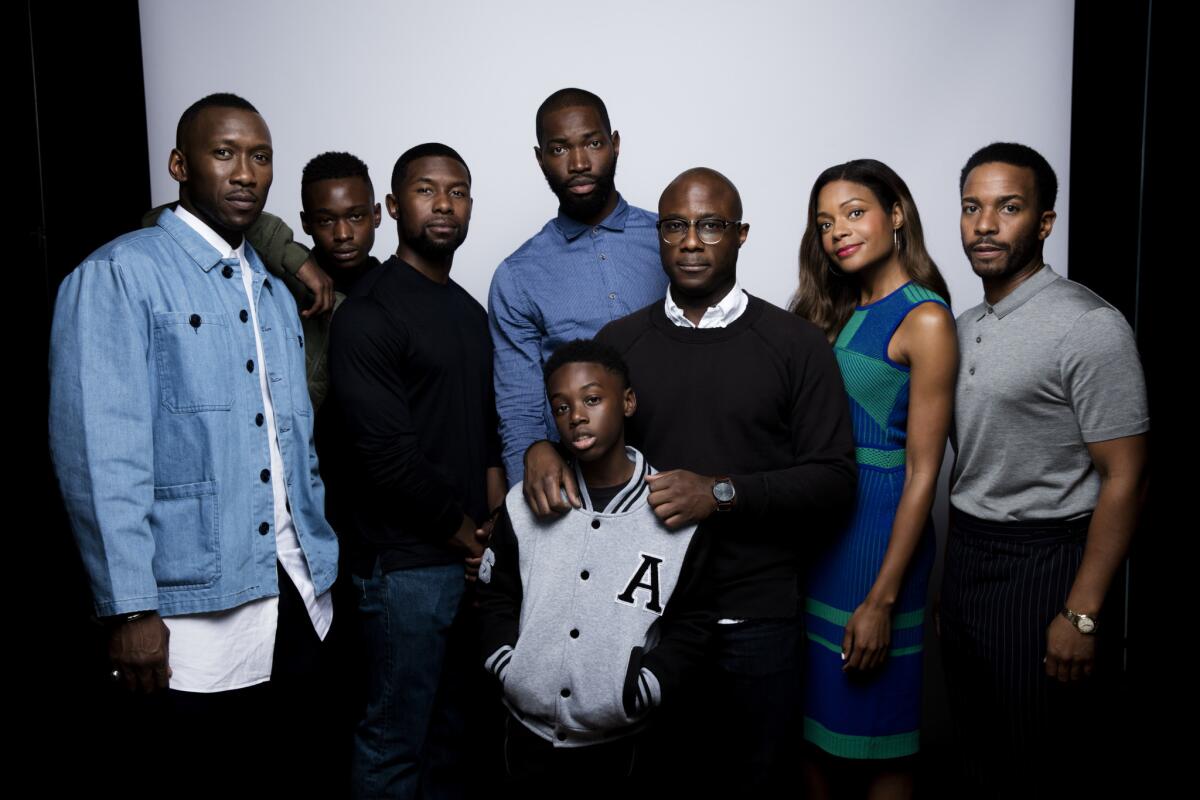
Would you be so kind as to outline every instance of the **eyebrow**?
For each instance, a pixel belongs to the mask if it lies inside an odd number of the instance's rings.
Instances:
[[[1027,201],[1025,197],[1019,193],[1015,193],[998,197],[995,202],[1004,203],[1013,200],[1018,200]],[[978,204],[983,204],[976,196],[963,196],[960,202],[972,202]]]
[[[371,209],[371,204],[358,204],[347,209],[345,213],[353,213]],[[328,207],[322,206],[314,209],[311,213],[316,214],[325,213],[323,214],[335,215],[335,211]]]
[[[557,143],[565,143],[569,142],[569,137],[564,136],[548,138],[547,142],[548,144]],[[599,135],[599,130],[592,130],[582,134],[576,138],[585,139],[596,137]]]
[[[251,150],[273,150],[271,142],[261,142],[244,147],[244,149]],[[241,144],[235,139],[227,137],[216,140],[215,144],[231,146],[237,147]]]
[[[411,183],[436,183],[434,178],[423,176],[412,179]],[[453,188],[461,186],[470,187],[469,182],[460,180],[450,184],[450,188]]]
[[[868,202],[864,198],[852,197],[841,203],[838,207],[841,207],[853,202]]]

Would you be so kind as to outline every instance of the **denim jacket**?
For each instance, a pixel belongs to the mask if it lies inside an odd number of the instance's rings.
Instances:
[[[124,235],[93,253],[66,278],[59,289],[51,334],[50,443],[59,484],[101,617],[154,608],[165,616],[228,609],[278,592],[268,430],[263,421],[255,339],[238,263],[224,258],[171,212],[163,212],[155,226]],[[284,285],[267,275],[257,253],[244,247],[252,282],[292,517],[318,595],[330,588],[337,573],[337,541],[324,516],[324,492],[312,440],[313,416],[305,379],[305,344],[295,303]]]

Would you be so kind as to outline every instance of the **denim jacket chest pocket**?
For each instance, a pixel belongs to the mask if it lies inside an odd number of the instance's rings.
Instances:
[[[155,312],[153,316],[153,346],[155,351],[160,390],[160,402],[172,413],[186,413],[229,410],[233,406],[234,395],[233,364],[231,360],[234,350],[227,318],[224,313],[199,310]]]

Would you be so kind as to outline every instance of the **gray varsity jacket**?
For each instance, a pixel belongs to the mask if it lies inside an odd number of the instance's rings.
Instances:
[[[510,490],[479,572],[479,594],[485,667],[502,682],[505,706],[530,730],[558,747],[584,746],[626,735],[640,728],[649,709],[674,694],[684,673],[703,657],[713,616],[703,565],[707,560],[708,536],[694,526],[671,532],[658,519],[647,502],[649,491],[645,476],[654,472],[636,449],[626,448],[635,466],[632,479],[601,512],[592,508],[582,476],[576,472],[585,507],[556,518],[540,520],[527,507],[520,483]]]

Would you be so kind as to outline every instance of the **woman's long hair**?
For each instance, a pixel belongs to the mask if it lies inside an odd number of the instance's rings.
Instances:
[[[823,187],[835,181],[844,180],[868,187],[888,215],[898,202],[905,221],[897,233],[900,259],[909,279],[938,294],[949,304],[951,299],[946,283],[926,249],[919,214],[906,183],[887,164],[871,159],[857,159],[825,170],[818,177],[811,190],[806,228],[801,241],[799,256],[799,285],[789,305],[790,310],[820,327],[832,343],[853,312],[861,295],[858,282],[840,270],[825,253],[816,221],[818,196]]]

